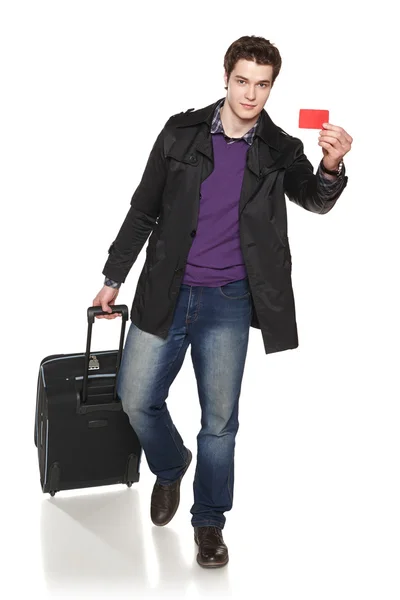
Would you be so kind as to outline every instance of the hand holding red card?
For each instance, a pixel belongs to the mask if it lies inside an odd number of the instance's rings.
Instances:
[[[329,123],[329,110],[304,109],[300,109],[299,116],[299,128],[320,129],[319,141],[318,144],[322,147],[323,153],[323,163],[326,169],[331,170],[335,170],[344,156],[351,150],[351,146],[353,139],[343,128]]]

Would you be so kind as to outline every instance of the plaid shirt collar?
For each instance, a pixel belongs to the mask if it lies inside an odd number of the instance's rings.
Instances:
[[[259,118],[252,128],[240,138],[230,138],[225,134],[222,123],[220,115],[220,108],[224,105],[225,98],[223,98],[217,105],[215,109],[212,121],[211,130],[210,128],[211,134],[219,133],[223,134],[228,143],[233,143],[240,139],[245,141],[251,146],[253,142],[257,126],[259,122]]]

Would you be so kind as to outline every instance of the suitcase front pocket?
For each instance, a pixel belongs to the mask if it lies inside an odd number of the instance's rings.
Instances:
[[[114,400],[114,392],[116,381],[116,374],[103,374],[89,375],[87,379],[86,398],[86,402],[82,403],[83,385],[83,376],[75,376],[75,386],[77,397],[77,411],[81,414],[98,410],[122,410],[122,405],[119,399]]]

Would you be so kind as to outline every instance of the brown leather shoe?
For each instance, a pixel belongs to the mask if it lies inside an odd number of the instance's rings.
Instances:
[[[151,499],[151,506],[150,510],[151,514],[151,519],[154,524],[158,526],[163,526],[169,523],[174,516],[179,506],[180,498],[180,487],[181,481],[187,470],[192,460],[192,452],[187,448],[188,456],[186,466],[182,474],[178,480],[170,484],[160,484],[156,482],[153,488]]]
[[[201,527],[194,527],[194,535],[196,544],[199,546],[199,551],[197,555],[197,561],[200,566],[208,568],[222,567],[228,563],[229,558],[227,545],[224,542],[221,529],[214,526],[203,526]]]

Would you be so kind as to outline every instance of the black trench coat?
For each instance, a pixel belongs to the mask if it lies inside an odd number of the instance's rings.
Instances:
[[[192,109],[169,118],[155,141],[141,180],[131,199],[130,208],[116,238],[110,246],[103,274],[116,281],[123,282],[150,234],[145,263],[139,277],[130,315],[131,321],[141,329],[166,339],[171,325],[189,251],[196,232],[201,184],[213,171],[213,150],[210,129],[212,116],[218,101],[197,111]],[[292,263],[287,231],[287,218],[285,196],[305,209],[320,214],[325,214],[331,210],[347,183],[347,175],[342,191],[328,202],[317,194],[317,178],[307,157],[300,139],[290,136],[273,123],[267,112],[263,108],[253,143],[248,151],[239,204],[240,242],[248,277],[253,309],[251,326],[261,330],[266,354],[295,348],[299,346],[291,275]]]

